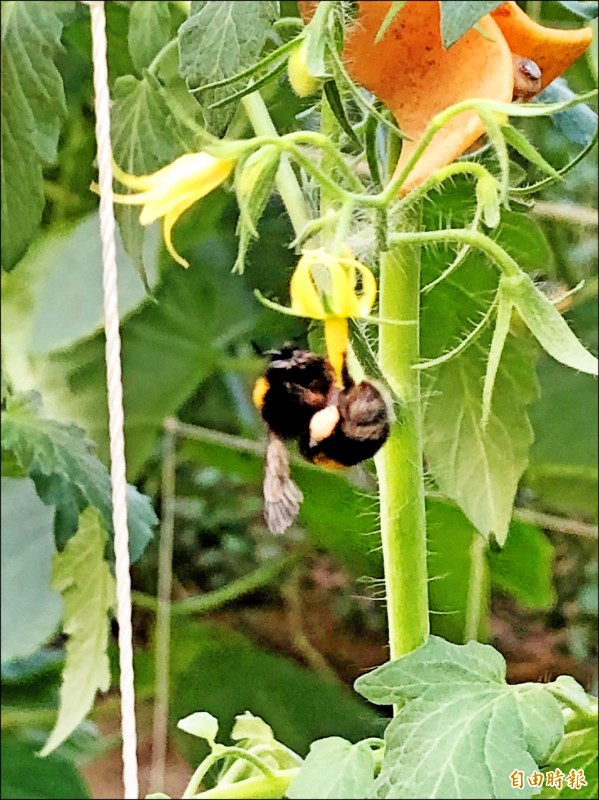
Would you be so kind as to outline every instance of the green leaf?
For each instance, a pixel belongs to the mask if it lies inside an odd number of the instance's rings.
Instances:
[[[510,775],[516,768],[529,774],[548,759],[563,735],[563,721],[559,704],[543,684],[508,685],[505,681],[505,660],[493,647],[473,642],[460,646],[431,636],[425,645],[400,659],[386,664],[355,681],[355,689],[372,702],[380,704],[399,703],[402,707],[387,729],[384,761],[370,797],[387,798],[407,796],[437,798],[459,797],[500,798],[532,797],[535,791],[528,786],[521,790],[511,786]]]
[[[177,117],[167,105],[160,91],[160,85],[155,77],[146,72],[141,80],[129,75],[119,78],[114,85],[112,93],[111,128],[114,159],[125,172],[136,175],[149,174],[166,165],[182,154],[193,149],[193,139],[190,132],[180,124]],[[140,207],[115,205],[115,209],[125,249],[140,270],[144,267],[142,256],[144,230],[139,223]]]
[[[533,164],[543,172],[557,179],[561,178],[559,172],[543,157],[532,143],[528,140],[524,134],[512,125],[504,125],[501,129],[506,140],[517,152]],[[581,108],[584,106],[579,106],[575,108]]]
[[[65,605],[63,631],[69,637],[66,646],[66,661],[62,676],[59,713],[54,727],[41,753],[45,757],[59,746],[75,729],[91,709],[97,690],[106,692],[110,685],[110,671],[107,650],[110,629],[108,615],[116,602],[116,585],[104,556],[107,538],[102,518],[97,509],[88,508],[81,515],[78,533],[67,542],[63,552],[54,556],[52,586],[63,595]]]
[[[172,644],[172,715],[175,719],[192,713],[200,708],[218,718],[221,731],[231,730],[238,714],[245,710],[268,721],[278,741],[300,754],[306,754],[313,740],[338,734],[351,741],[379,734],[382,726],[377,714],[344,687],[278,655],[265,651],[240,634],[212,624],[199,624],[190,620],[179,619],[174,626]],[[194,763],[206,750],[206,745],[182,733],[176,739],[183,753]],[[268,753],[277,759],[277,754],[271,749]]]
[[[477,201],[482,211],[483,220],[485,225],[490,228],[496,228],[500,222],[500,205],[498,192],[497,181],[488,173],[478,179],[476,186],[476,191]]]
[[[2,163],[1,254],[3,269],[11,269],[23,254],[36,234],[41,220],[44,202],[42,169],[55,162],[61,124],[66,112],[66,107],[62,79],[53,61],[59,49],[63,23],[61,16],[73,3],[27,2],[12,0],[2,4],[2,71],[1,96]]]
[[[75,532],[79,523],[79,513],[89,506],[97,508],[102,515],[106,529],[112,532],[112,511],[111,484],[109,472],[93,453],[94,447],[77,426],[46,418],[42,415],[37,397],[31,395],[12,399],[2,414],[2,448],[15,454],[20,465],[29,473],[35,484],[38,494],[45,503],[57,506],[58,512],[54,530],[60,546]],[[158,522],[148,498],[130,485],[127,494],[131,560],[137,560],[152,537],[152,527]]]
[[[15,340],[26,341],[30,354],[36,356],[69,347],[78,340],[85,338],[103,329],[104,312],[102,287],[98,277],[102,271],[102,258],[98,214],[95,212],[76,223],[55,229],[38,238],[21,261],[18,269],[5,276],[2,287],[3,308],[8,317],[4,324],[12,333],[9,360],[16,355]],[[117,234],[117,247],[119,307],[121,320],[147,298],[143,285]],[[158,278],[159,231],[154,227],[146,238],[144,256],[149,285],[154,286]],[[69,314],[64,313],[65,303],[69,308]]]
[[[92,796],[81,774],[71,761],[62,756],[54,754],[45,759],[39,759],[34,744],[22,740],[10,732],[2,733],[1,748],[2,797],[8,800],[81,800]]]
[[[457,356],[435,367],[423,371],[425,453],[432,476],[442,491],[462,508],[468,518],[484,536],[494,534],[500,543],[505,541],[518,482],[527,464],[532,435],[526,408],[537,397],[532,348],[526,335],[508,336],[497,373],[489,422],[485,430],[481,427],[483,385],[492,334],[487,328],[482,330]],[[480,253],[470,251],[457,271],[422,296],[422,358],[426,360],[439,358],[456,348],[484,319],[496,295],[498,285],[496,271]],[[497,241],[528,271],[544,271],[550,261],[550,251],[540,228],[521,214],[505,211],[496,232]],[[452,187],[444,187],[432,203],[423,205],[423,221],[426,229],[436,229],[444,225],[469,225],[474,211],[474,188],[471,182],[459,181]],[[422,249],[422,282],[426,285],[437,279],[455,258],[455,248],[445,246]]]
[[[361,148],[361,144],[359,139],[354,131],[346,114],[342,99],[336,83],[332,80],[328,80],[324,85],[324,91],[328,104],[338,123],[344,132],[354,144]]]
[[[502,277],[502,291],[515,307],[531,332],[549,355],[559,362],[574,369],[593,375],[598,375],[598,360],[586,349],[575,335],[553,303],[538,289],[527,275],[522,274],[516,277]]]
[[[165,416],[175,413],[196,387],[214,371],[222,354],[230,348],[232,341],[247,334],[256,319],[257,305],[248,287],[237,276],[231,275],[236,245],[232,222],[233,205],[223,192],[217,191],[192,208],[177,225],[175,236],[176,243],[194,266],[184,271],[161,251],[160,271],[161,279],[155,291],[156,303],[148,301],[127,317],[122,326],[123,377],[125,405],[125,438],[128,475],[134,478],[145,461],[155,450]],[[29,297],[29,288],[15,285],[8,299],[3,298],[2,330],[4,369],[14,389],[37,390],[42,394],[49,415],[61,420],[75,422],[98,444],[100,458],[108,461],[108,427],[106,393],[105,341],[103,331],[44,356],[34,353],[30,345],[31,317],[51,319],[57,330],[48,333],[48,339],[64,340],[71,323],[47,307],[59,301],[42,291]]]
[[[587,19],[594,19],[598,17],[599,5],[595,0],[585,0],[584,2],[576,0],[560,0],[560,4],[578,16]]]
[[[454,359],[433,370],[427,387],[428,399],[425,409],[425,451],[429,460],[429,467],[441,491],[459,505],[476,528],[486,537],[493,535],[501,545],[507,536],[515,495],[520,478],[528,462],[528,453],[533,434],[525,409],[536,396],[536,383],[527,345],[511,336],[506,343],[495,383],[493,405],[486,428],[482,428],[482,383],[486,370],[486,351],[483,345],[474,345]],[[448,416],[448,408],[456,409],[456,413]]]
[[[473,549],[481,539],[480,535],[461,510],[455,506],[428,498],[426,503],[427,535],[427,561],[429,580],[430,623],[432,633],[460,644],[473,637],[484,639],[488,635],[486,630],[489,602],[489,583],[484,552],[481,563],[475,561]]]
[[[511,526],[505,545],[500,551],[489,551],[488,558],[491,574],[491,582],[494,587],[507,592],[527,609],[550,610],[555,604],[556,594],[553,582],[553,569],[554,547],[544,533],[536,526],[516,521]]]
[[[260,757],[273,769],[287,769],[296,768],[302,761],[298,755],[275,738],[272,728],[259,717],[255,716],[250,711],[246,711],[242,714],[236,715],[234,724],[230,736],[231,740],[237,743],[237,746],[260,753]],[[243,772],[243,777],[249,777],[258,773],[255,767],[248,764]]]
[[[236,716],[235,723],[231,732],[230,737],[233,741],[244,740],[252,745],[257,744],[271,744],[276,741],[271,727],[263,720],[247,711],[242,714]]]
[[[593,139],[597,131],[598,121],[597,114],[585,104],[578,104],[555,114],[551,115],[551,121],[568,140],[585,148]],[[575,97],[575,93],[570,89],[565,79],[557,78],[537,96],[536,101],[546,103],[566,102]]]
[[[218,720],[212,715],[206,712],[195,712],[178,721],[177,726],[179,729],[194,736],[205,740],[212,746],[215,742],[219,727]]]
[[[560,744],[550,758],[549,764],[543,771],[545,775],[545,784],[538,798],[581,798],[581,800],[592,800],[598,796],[599,789],[598,770],[598,746],[597,707],[595,703],[593,714],[576,712],[570,715],[566,724],[565,734]],[[582,770],[587,785],[576,789],[574,785],[568,783],[567,779],[570,775],[571,770],[575,771]],[[558,770],[563,774],[563,782],[560,790],[555,786],[547,786],[547,775]]]
[[[190,15],[179,30],[180,63],[181,73],[191,90],[232,76],[256,62],[263,49],[273,22],[279,17],[279,3],[267,0],[258,4],[244,0],[236,2],[212,0],[204,3],[192,5]],[[234,93],[240,88],[234,84],[202,93],[201,100],[206,124],[217,135],[222,133],[232,118],[235,108],[228,105],[210,112],[209,106]]]
[[[304,34],[306,43],[305,56],[305,65],[311,76],[324,80],[329,77],[326,60],[330,14],[332,13],[332,6],[318,4],[312,17],[304,29]]]
[[[1,643],[2,663],[31,655],[55,633],[62,615],[62,600],[50,585],[52,555],[56,552],[52,534],[52,510],[43,504],[37,496],[33,482],[28,478],[1,478],[2,503],[2,535],[1,539],[2,555],[2,638]]]
[[[169,3],[161,2],[154,0],[137,0],[131,5],[128,38],[129,50],[135,68],[140,72],[149,66],[154,57],[168,42],[170,38],[170,14]]]
[[[309,797],[315,800],[323,800],[327,798],[354,798],[358,799],[366,797],[374,779],[375,761],[371,747],[366,741],[353,744],[341,737],[330,737],[313,743],[299,773],[285,795],[292,800],[298,800]]]
[[[474,3],[468,0],[464,2],[455,0],[440,0],[441,16],[441,31],[444,48],[448,48],[456,42],[484,16],[502,4],[503,0],[496,2],[484,0]]]
[[[487,625],[490,585],[509,594],[526,608],[544,610],[552,608],[555,601],[555,592],[553,584],[553,547],[543,532],[535,526],[512,520],[505,546],[498,552],[489,548],[482,554],[482,565],[477,560],[472,548],[478,544],[480,535],[459,509],[446,503],[427,498],[427,549],[432,632],[457,644],[465,643],[476,631],[478,640],[485,640],[488,636]],[[478,631],[473,630],[478,619]]]
[[[255,748],[259,750],[261,756],[270,767],[278,769],[287,769],[296,768],[301,762],[301,758],[290,749],[280,742],[276,740],[272,728],[259,717],[255,716],[250,711],[245,711],[244,713],[236,716],[234,725],[230,735],[231,740],[238,742],[238,746],[251,750]],[[249,765],[246,771],[246,777],[256,773],[256,768]]]
[[[535,433],[535,441],[531,450],[531,462],[524,479],[525,486],[534,493],[535,501],[555,513],[582,517],[591,520],[596,519],[598,494],[597,453],[598,446],[597,381],[587,375],[566,369],[543,353],[537,367],[541,389],[540,400],[531,407],[531,419]],[[597,305],[594,298],[575,307],[567,313],[568,322],[586,346],[596,349],[597,343]]]

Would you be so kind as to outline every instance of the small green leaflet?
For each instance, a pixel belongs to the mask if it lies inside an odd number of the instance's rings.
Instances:
[[[504,299],[501,292],[501,282],[498,291],[499,299],[495,326],[492,337],[484,380],[482,396],[481,424],[482,430],[486,431],[491,412],[493,390],[502,355],[510,328],[512,313],[512,305],[509,299]]]
[[[83,800],[91,797],[88,786],[73,761],[64,754],[54,754],[45,759],[40,759],[32,742],[23,740],[17,732],[7,731],[2,733],[1,752],[1,774],[2,796],[6,798],[27,798],[27,800]]]
[[[110,475],[106,467],[94,454],[94,446],[77,426],[46,418],[42,414],[39,397],[35,392],[9,399],[6,411],[2,411],[2,449],[13,453],[22,468],[26,470],[35,483],[38,495],[47,504],[56,506],[55,533],[60,548],[77,529],[79,515],[88,505],[100,510],[106,530],[112,532],[112,508]],[[152,529],[158,522],[148,497],[139,493],[135,487],[129,485],[127,494],[131,561],[137,560],[154,534]]]
[[[529,276],[523,273],[515,277],[503,277],[501,281],[501,292],[514,306],[531,332],[546,352],[559,362],[574,369],[596,376],[598,372],[598,360],[582,345],[555,306],[535,285]]]
[[[4,269],[11,269],[23,254],[37,232],[45,202],[43,188],[42,167],[56,161],[59,132],[66,110],[62,79],[53,60],[59,49],[63,23],[62,16],[72,7],[73,3],[29,2],[13,0],[2,4],[2,80],[1,84],[2,174],[2,212],[1,217],[2,265]]]
[[[468,0],[464,1],[454,0],[440,0],[441,18],[441,30],[444,48],[448,48],[456,42],[484,16],[503,4],[504,0],[496,2],[481,0],[475,3]]]
[[[196,712],[178,721],[177,726],[179,729],[194,736],[205,740],[209,743],[211,747],[214,746],[215,740],[218,733],[218,720],[211,714],[207,712]]]
[[[405,5],[405,0],[396,0],[392,4],[375,38],[374,43],[375,44],[382,40],[382,39],[397,15]]]
[[[572,769],[576,772],[582,769],[587,785],[576,788],[569,786],[564,776],[561,789],[545,785],[540,794],[540,798],[579,798],[583,800],[592,800],[598,796],[599,789],[598,770],[598,715],[597,698],[587,695],[579,684],[569,676],[560,676],[551,686],[558,690],[557,695],[566,705],[571,707],[567,712],[565,735],[558,747],[552,755],[544,772],[547,781],[547,774],[558,769],[567,777]]]
[[[245,749],[259,748],[263,755],[268,755],[268,761],[280,769],[296,768],[303,761],[296,753],[275,739],[272,728],[259,717],[255,716],[247,710],[244,714],[236,716],[234,725],[229,738]]]
[[[191,89],[230,77],[251,66],[257,61],[264,47],[272,24],[279,17],[279,3],[267,0],[257,3],[246,0],[231,1],[213,0],[203,3],[193,3],[189,17],[179,29],[180,66],[181,74]],[[236,107],[232,104],[210,111],[208,107],[233,94],[241,87],[237,85],[229,85],[204,92],[199,96],[207,127],[217,135],[223,132],[233,115]]]
[[[386,749],[381,771],[369,796],[379,798],[416,797],[439,798],[530,798],[540,790],[526,786],[522,791],[511,786],[510,775],[516,768],[529,774],[546,762],[561,740],[564,728],[560,705],[545,685],[528,683],[512,686],[505,682],[506,665],[502,656],[492,647],[475,642],[458,646],[432,635],[423,646],[400,659],[387,663],[355,681],[355,689],[372,702],[379,704],[399,703],[402,708],[389,725],[385,734]]]
[[[340,737],[331,737],[313,742],[299,773],[285,795],[292,800],[300,800],[304,798],[312,798],[316,800],[343,798],[359,800],[366,797],[374,779],[375,761],[371,746],[366,742],[352,743]]]
[[[47,755],[59,746],[75,729],[85,717],[91,708],[97,691],[107,691],[110,684],[110,671],[107,650],[109,631],[108,614],[115,604],[115,581],[104,558],[107,536],[102,526],[102,517],[96,509],[88,508],[81,515],[78,533],[69,540],[63,552],[54,556],[52,586],[63,595],[65,606],[63,630],[69,637],[66,648],[66,663],[63,671],[58,719],[40,755]]]
[[[236,716],[234,725],[231,734],[231,739],[235,741],[245,741],[245,746],[250,747],[259,744],[271,744],[275,742],[274,734],[271,727],[259,717],[254,716],[251,712],[247,711],[244,714]]]

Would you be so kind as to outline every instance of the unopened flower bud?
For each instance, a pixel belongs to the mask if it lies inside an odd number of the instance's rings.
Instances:
[[[500,209],[498,192],[496,180],[489,174],[484,174],[477,182],[476,192],[478,203],[482,211],[483,221],[488,228],[496,228],[500,221]]]
[[[266,145],[252,153],[245,161],[238,164],[235,181],[235,187],[240,213],[238,228],[238,232],[240,239],[238,257],[234,270],[238,272],[243,272],[243,262],[247,248],[252,238],[258,238],[257,225],[265,209],[271,194],[280,159],[280,150],[273,145]]]
[[[307,41],[305,38],[296,49],[294,49],[288,61],[288,73],[290,83],[295,93],[301,98],[306,97],[312,94],[318,89],[320,82],[317,78],[310,73],[307,64]]]

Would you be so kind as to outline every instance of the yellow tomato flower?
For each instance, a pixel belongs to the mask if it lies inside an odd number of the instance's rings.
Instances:
[[[376,279],[369,268],[350,256],[334,256],[322,249],[303,250],[290,282],[290,308],[283,307],[269,301],[264,301],[271,308],[296,316],[322,320],[324,325],[327,356],[334,370],[338,385],[343,387],[343,373],[349,337],[348,318],[366,318],[374,305],[377,292]]]
[[[115,194],[114,199],[117,203],[143,206],[140,216],[140,223],[147,226],[161,217],[163,218],[163,234],[166,247],[173,259],[183,266],[188,267],[189,263],[176,252],[172,240],[172,230],[179,217],[196,202],[223,183],[233,170],[236,160],[216,158],[204,152],[183,155],[168,165],[154,173],[142,176],[135,176],[124,172],[117,165],[113,165],[113,172],[118,181],[127,187],[138,191],[132,194]]]

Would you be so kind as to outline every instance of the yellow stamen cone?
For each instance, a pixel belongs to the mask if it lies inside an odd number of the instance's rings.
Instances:
[[[347,318],[339,317],[328,317],[324,322],[325,341],[328,359],[334,371],[336,383],[342,389],[344,384],[343,377],[343,370],[345,363],[349,338],[349,327]]]

